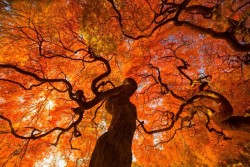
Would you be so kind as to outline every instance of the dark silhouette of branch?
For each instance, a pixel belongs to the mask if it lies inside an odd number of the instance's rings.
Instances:
[[[91,56],[92,56],[94,60],[95,61],[99,61],[103,62],[107,69],[106,70],[108,71],[106,71],[97,77],[92,81],[91,88],[92,92],[96,95],[100,94],[99,93],[98,88],[101,87],[96,84],[111,73],[111,69],[108,61],[102,57],[97,55],[93,52],[91,48],[89,49],[90,55]]]
[[[125,37],[130,38],[136,40],[143,38],[147,38],[151,36],[157,30],[161,28],[171,22],[176,26],[182,26],[190,28],[201,33],[210,35],[215,38],[219,39],[223,39],[235,50],[239,52],[246,52],[250,51],[250,43],[243,43],[238,40],[236,36],[236,30],[238,27],[234,25],[230,25],[226,31],[222,32],[216,31],[209,27],[204,27],[196,23],[192,23],[192,21],[182,20],[179,19],[179,16],[183,13],[187,15],[190,14],[202,14],[203,18],[212,20],[212,18],[216,11],[222,13],[220,6],[220,3],[215,4],[213,7],[209,7],[200,5],[194,5],[188,6],[190,0],[183,0],[180,4],[169,2],[162,1],[162,3],[158,5],[160,10],[159,12],[153,11],[154,15],[153,19],[150,22],[146,29],[150,29],[148,28],[151,27],[151,29],[145,33],[142,30],[142,35],[133,35],[128,32],[124,29],[123,17],[121,13],[117,8],[113,0],[109,0],[113,8],[117,15],[117,19],[120,26],[122,32]],[[246,3],[237,9],[237,11],[250,4]],[[229,22],[232,19],[228,18]],[[160,16],[162,19],[159,20]]]
[[[210,128],[209,125],[209,124],[211,121],[209,120],[211,120],[209,115],[206,113],[205,112],[206,119],[207,117],[207,123],[206,121],[205,126],[209,132],[213,132],[219,135],[220,137],[221,135],[224,140],[231,140],[231,138],[226,136],[223,131],[219,131],[214,128]]]
[[[220,104],[222,108],[223,109],[218,109],[221,111],[219,112],[215,112],[215,113],[212,118],[215,123],[220,127],[223,129],[228,130],[239,130],[249,132],[250,126],[250,120],[249,122],[250,117],[238,116],[232,116],[233,110],[233,109],[230,103],[225,97],[218,93],[213,91],[205,90],[206,91],[202,91],[197,95],[195,95],[185,102],[181,104],[178,111],[175,115],[173,119],[170,124],[166,127],[165,128],[148,131],[144,125],[144,121],[142,121],[138,120],[138,121],[140,125],[146,133],[150,134],[162,132],[171,130],[174,126],[176,122],[180,119],[180,116],[186,106],[191,104],[198,100],[205,99],[211,99]]]
[[[10,129],[10,133],[17,138],[24,139],[33,139],[33,140],[41,138],[48,135],[53,132],[56,131],[61,131],[57,137],[56,142],[55,141],[54,145],[57,145],[61,135],[66,132],[70,131],[71,129],[75,127],[81,122],[83,118],[83,114],[79,114],[79,116],[77,120],[70,124],[67,128],[57,127],[54,128],[42,134],[38,133],[37,135],[37,132],[41,132],[42,131],[35,128],[33,128],[32,133],[31,131],[30,136],[23,136],[18,134],[14,128],[12,123],[11,120],[2,115],[0,115],[0,118],[7,122],[8,122]]]
[[[37,75],[36,74],[22,69],[14,65],[8,64],[0,64],[0,68],[5,68],[15,70],[15,71],[20,73],[31,77],[40,82],[45,83],[64,83],[66,85],[67,89],[70,99],[74,100],[75,102],[76,100],[73,96],[72,89],[73,89],[71,84],[65,79],[52,79],[42,78]],[[17,84],[17,82],[14,83]]]
[[[28,88],[26,87],[22,84],[18,82],[12,80],[0,78],[1,81],[4,81],[9,82],[15,84],[19,86],[25,90],[30,90],[34,87],[36,87],[40,86],[46,82],[41,82],[37,84],[33,84],[29,87]]]
[[[186,100],[182,97],[178,95],[168,88],[167,84],[163,83],[162,80],[160,70],[158,67],[154,66],[151,64],[149,64],[150,67],[157,70],[158,75],[157,80],[158,78],[158,81],[163,88],[165,89],[165,92],[161,92],[164,94],[168,94],[169,93],[175,98],[181,101],[185,101]]]
[[[187,21],[176,21],[174,22],[176,26],[183,26],[188,27],[201,33],[208,34],[212,36],[214,38],[219,39],[223,39],[235,50],[239,52],[246,52],[250,51],[250,44],[241,44],[237,39],[235,33],[234,35],[235,27],[231,27],[226,30],[225,32],[218,32],[210,28],[205,28],[194,24]]]

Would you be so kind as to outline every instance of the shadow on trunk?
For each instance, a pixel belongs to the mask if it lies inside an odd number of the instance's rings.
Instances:
[[[136,120],[137,116],[136,112],[136,108],[129,100],[130,96],[134,93],[137,88],[136,82],[132,78],[127,78],[124,82],[122,91],[117,95],[112,96],[108,98],[105,106],[108,113],[112,114],[112,120],[109,128],[107,132],[100,136],[97,142],[93,153],[91,159],[89,167],[130,167],[132,162],[132,151],[131,149],[133,137],[136,127]]]

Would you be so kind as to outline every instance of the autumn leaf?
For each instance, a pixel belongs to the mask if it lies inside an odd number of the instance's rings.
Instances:
[[[175,1],[131,0],[87,0],[29,1],[6,0],[0,2],[0,166],[85,166],[98,167],[103,166],[126,167],[153,166],[249,166],[250,145],[249,141],[250,123],[249,112],[250,108],[249,37],[249,2],[245,0],[230,0],[225,2],[214,0],[181,0]]]

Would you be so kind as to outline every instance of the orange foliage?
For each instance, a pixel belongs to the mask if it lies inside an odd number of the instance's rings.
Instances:
[[[211,34],[196,30],[191,26],[180,26],[171,21],[157,29],[157,22],[163,21],[165,17],[173,17],[171,13],[165,13],[152,22],[157,12],[162,11],[157,1],[151,0],[121,1],[88,0],[32,1],[6,1],[0,1],[0,64],[11,64],[45,79],[63,79],[71,83],[74,92],[78,90],[83,90],[87,101],[91,101],[95,96],[91,89],[92,80],[108,70],[102,61],[94,61],[88,53],[90,48],[97,54],[108,60],[111,68],[111,74],[102,80],[111,81],[116,86],[120,86],[126,77],[133,77],[138,83],[138,89],[131,99],[137,108],[138,119],[144,122],[145,126],[148,131],[160,129],[170,126],[171,114],[175,115],[185,101],[198,94],[199,85],[198,78],[206,76],[213,76],[209,79],[204,78],[209,84],[209,89],[221,94],[229,100],[234,109],[234,115],[245,115],[245,110],[250,108],[250,80],[249,65],[244,64],[242,58],[248,52],[237,52],[228,41],[222,38],[215,38]],[[133,166],[218,166],[222,164],[229,164],[234,160],[240,164],[239,155],[250,156],[250,152],[241,151],[249,144],[249,133],[244,132],[224,131],[225,135],[230,137],[234,140],[223,140],[221,136],[213,132],[209,132],[205,126],[207,119],[205,114],[197,106],[205,106],[217,111],[218,104],[211,100],[202,98],[184,108],[180,118],[188,117],[197,109],[190,126],[181,127],[181,121],[177,122],[170,130],[152,134],[147,134],[139,124],[133,140]],[[43,134],[56,127],[66,128],[80,117],[71,110],[79,105],[69,97],[67,90],[68,86],[61,82],[42,82],[29,75],[24,74],[16,70],[0,66],[0,115],[9,119],[16,133],[23,136]],[[82,135],[75,138],[73,128],[61,135],[56,143],[60,131],[57,130],[39,139],[21,139],[12,135],[9,122],[0,117],[0,166],[88,166],[89,161],[97,138],[108,129],[111,117],[99,104],[85,111],[83,118],[76,128]],[[212,19],[206,21],[196,10],[191,14],[185,11],[180,14],[179,19],[196,23],[200,26],[207,27],[216,31],[225,31],[232,24],[228,18],[235,19],[242,23],[245,18],[249,23],[249,10],[243,8],[235,10],[248,1],[237,1],[232,4],[222,1],[219,6],[224,14],[219,12],[214,7]],[[249,44],[249,35],[237,28],[237,39],[243,40],[242,33],[245,38],[245,43]],[[217,2],[191,1],[189,5],[203,5],[210,7]],[[188,68],[182,70],[188,77],[184,76],[177,67],[184,66],[183,61],[188,62]],[[103,92],[114,87],[110,84],[98,88]],[[168,85],[168,91],[159,83],[159,69],[162,82]],[[219,127],[211,121],[209,126],[221,131]],[[184,0],[177,0],[176,4],[181,4]],[[96,110],[98,108],[97,117],[93,120]],[[113,8],[112,1],[120,13]],[[174,97],[173,93],[184,99]],[[193,81],[191,84],[189,78]]]

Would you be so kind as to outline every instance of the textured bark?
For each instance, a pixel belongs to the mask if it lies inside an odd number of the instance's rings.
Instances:
[[[238,116],[233,116],[233,108],[230,102],[222,95],[216,92],[208,90],[204,91],[201,91],[200,94],[201,97],[204,98],[212,99],[213,100],[219,104],[218,109],[219,111],[214,113],[212,117],[212,119],[221,129],[226,130],[237,131],[241,131],[250,132],[250,117]]]
[[[221,129],[226,130],[230,130],[243,131],[250,132],[250,117],[236,116],[232,116],[228,119],[226,120],[219,122],[221,121],[215,121],[215,122]]]
[[[132,162],[132,151],[131,149],[133,137],[136,127],[136,119],[137,117],[136,112],[136,108],[129,100],[130,96],[133,94],[137,87],[136,83],[133,79],[129,78],[124,81],[123,86],[123,90],[117,95],[112,96],[108,98],[106,104],[106,111],[112,115],[112,120],[109,128],[107,132],[100,136],[97,142],[93,153],[91,159],[89,167],[130,167]]]

